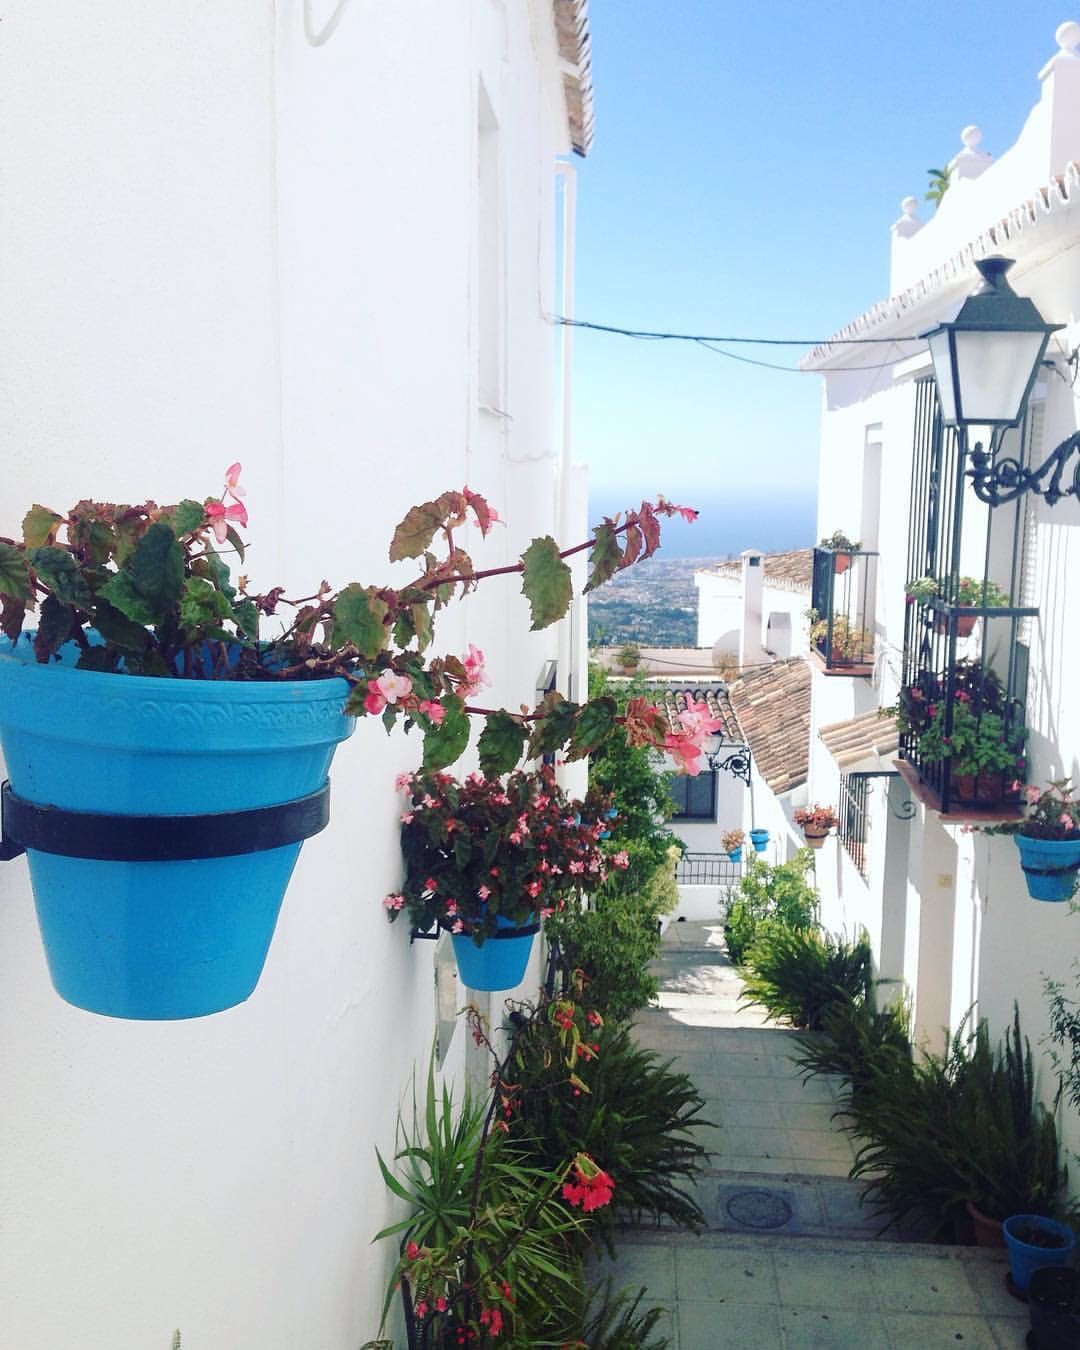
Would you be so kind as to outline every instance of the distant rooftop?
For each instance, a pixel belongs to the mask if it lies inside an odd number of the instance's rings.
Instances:
[[[883,761],[898,750],[899,738],[895,717],[882,715],[876,710],[867,713],[846,721],[822,727],[819,732],[820,738],[842,771],[875,757]]]
[[[813,566],[813,549],[803,549],[762,555],[765,584],[780,589],[810,593],[812,584]],[[710,574],[738,580],[742,575],[742,559],[735,559],[716,566],[702,570]]]

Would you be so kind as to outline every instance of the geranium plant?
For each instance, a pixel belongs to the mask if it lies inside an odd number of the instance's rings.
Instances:
[[[742,847],[746,839],[745,832],[740,828],[731,828],[722,833],[721,840],[722,849],[726,853],[731,853]]]
[[[822,538],[819,547],[839,552],[859,552],[862,543],[849,539],[842,531],[836,530],[829,536]]]
[[[946,735],[946,706],[944,702],[931,706],[929,724],[919,737],[918,752],[923,762],[938,762],[948,759],[952,774],[969,775],[1005,772],[1015,767],[1023,747],[1023,731],[1007,731],[1004,718],[1000,713],[988,711],[976,712],[972,710],[970,698],[962,691],[956,694],[953,705],[951,731]]]
[[[1018,779],[1012,783],[1012,790],[1021,794],[1026,813],[1021,820],[1004,822],[983,828],[983,832],[995,834],[1018,834],[1028,838],[1056,841],[1080,842],[1080,799],[1069,777],[1050,782],[1046,787],[1031,785],[1024,787]]]
[[[519,925],[561,909],[567,900],[600,885],[610,869],[628,866],[626,852],[605,853],[600,840],[606,826],[610,800],[593,793],[585,803],[568,799],[556,782],[553,768],[544,765],[536,772],[515,771],[504,780],[473,772],[460,782],[446,773],[402,775],[398,786],[409,795],[400,833],[406,874],[401,890],[382,901],[392,921],[403,911],[420,932],[438,925],[456,934],[471,934],[478,943],[495,931],[499,917]]]
[[[1008,606],[1011,597],[990,580],[985,581],[967,576],[958,577],[956,592],[952,602],[962,607],[995,608]],[[933,577],[923,576],[909,581],[905,588],[906,595],[912,600],[925,604],[940,596],[948,597],[948,585],[944,586]]]
[[[13,642],[20,640],[28,615],[34,615],[33,646],[37,660],[47,664],[69,642],[79,645],[78,667],[121,675],[224,680],[315,679],[341,675],[352,685],[345,711],[356,716],[379,715],[389,730],[398,720],[424,733],[424,768],[434,771],[455,761],[469,743],[469,712],[487,719],[477,750],[487,774],[508,773],[526,752],[531,757],[563,749],[570,759],[589,755],[615,725],[616,706],[609,696],[579,706],[551,692],[533,712],[477,708],[470,702],[487,683],[483,654],[473,646],[465,656],[429,656],[437,613],[490,575],[519,575],[536,630],[563,617],[573,596],[568,556],[587,550],[591,554],[587,591],[658,549],[662,516],[694,519],[696,511],[660,500],[603,520],[585,542],[562,550],[550,536],[533,540],[516,563],[478,570],[462,543],[470,526],[485,537],[499,518],[483,496],[468,489],[449,491],[409,510],[392,535],[390,562],[418,561],[417,574],[399,586],[353,582],[337,590],[323,580],[312,594],[291,599],[280,586],[257,592],[244,575],[233,576],[226,554],[244,564],[244,544],[237,529],[248,524],[239,464],[233,464],[220,495],[171,505],[119,505],[82,500],[64,514],[36,504],[25,515],[21,540],[0,539],[0,629]],[[630,737],[670,749],[692,773],[694,757],[680,752],[702,734],[699,726],[671,730],[653,705],[641,698],[625,715]]]
[[[839,824],[838,818],[833,808],[815,803],[811,806],[796,809],[793,813],[794,823],[808,833],[817,834],[826,833]]]

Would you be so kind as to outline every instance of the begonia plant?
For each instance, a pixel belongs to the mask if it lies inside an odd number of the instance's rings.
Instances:
[[[396,586],[352,582],[337,590],[323,580],[310,595],[292,599],[281,586],[257,592],[244,575],[233,576],[227,554],[244,563],[244,543],[237,529],[249,523],[238,463],[229,466],[221,494],[171,505],[121,505],[82,500],[64,514],[36,504],[25,514],[21,539],[0,539],[0,629],[9,640],[31,642],[37,661],[48,664],[69,643],[77,644],[79,668],[123,675],[222,680],[314,679],[341,676],[350,684],[346,713],[381,716],[388,730],[399,721],[424,733],[423,768],[434,771],[456,761],[470,741],[469,713],[486,719],[477,747],[481,766],[489,776],[509,772],[522,758],[563,751],[570,760],[585,757],[600,744],[616,722],[616,704],[606,696],[579,705],[552,691],[533,711],[478,708],[470,702],[487,683],[483,653],[471,645],[466,655],[429,655],[438,612],[492,575],[519,575],[535,630],[563,618],[573,597],[569,556],[590,551],[589,591],[660,547],[661,517],[696,518],[696,511],[663,500],[603,519],[588,540],[562,550],[551,536],[534,539],[515,563],[478,570],[463,543],[469,527],[485,537],[500,518],[483,496],[467,488],[446,492],[409,510],[394,532],[388,554],[391,563],[417,561],[416,575]],[[641,698],[622,717],[631,740],[667,749],[687,772],[696,772],[704,723],[694,713],[673,731],[658,710]]]
[[[838,825],[838,818],[833,808],[815,803],[810,806],[797,809],[793,812],[793,821],[806,832],[811,834],[826,833]]]
[[[519,925],[561,909],[568,900],[596,887],[606,878],[609,868],[625,868],[629,862],[625,852],[606,853],[601,842],[611,802],[594,794],[584,802],[569,800],[559,786],[550,765],[533,772],[516,771],[502,780],[474,772],[460,782],[446,773],[401,775],[397,783],[410,799],[402,815],[401,842],[406,874],[401,890],[382,901],[392,921],[404,911],[418,931],[427,931],[436,924],[456,934],[471,934],[478,944],[495,931],[501,918]]]
[[[1024,787],[1018,779],[1011,784],[1011,791],[1021,794],[1026,813],[1021,820],[1002,822],[983,828],[982,832],[994,834],[1017,834],[1030,838],[1054,841],[1080,842],[1080,800],[1070,778],[1051,781],[1044,787],[1029,785]]]

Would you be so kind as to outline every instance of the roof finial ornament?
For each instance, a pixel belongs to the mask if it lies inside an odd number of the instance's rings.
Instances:
[[[963,148],[949,164],[950,181],[954,182],[958,179],[973,179],[981,175],[992,161],[992,157],[978,148],[982,140],[982,130],[975,124],[964,127],[961,133]]]
[[[923,226],[925,222],[918,217],[919,202],[917,198],[909,195],[902,199],[900,206],[902,213],[901,217],[891,227],[893,235],[900,238],[908,238],[918,232]]]
[[[1072,57],[1080,56],[1076,50],[1080,43],[1080,23],[1069,20],[1059,25],[1055,32],[1055,39],[1062,54]]]

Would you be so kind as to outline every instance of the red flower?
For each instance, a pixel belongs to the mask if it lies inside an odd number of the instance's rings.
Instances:
[[[572,1206],[580,1206],[587,1213],[611,1203],[614,1189],[614,1180],[596,1164],[587,1154],[579,1153],[573,1164],[573,1180],[567,1181],[562,1188],[562,1196]]]

